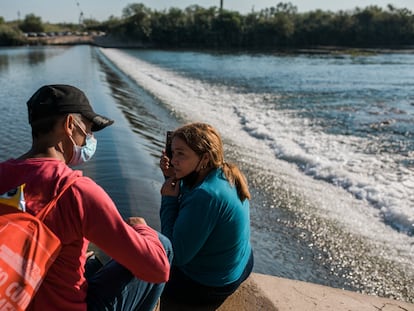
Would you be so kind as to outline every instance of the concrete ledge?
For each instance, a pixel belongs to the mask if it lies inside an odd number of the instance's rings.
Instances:
[[[254,311],[258,310],[271,311],[275,310],[282,311],[288,310],[309,311],[333,311],[379,311],[414,311],[414,304],[407,303],[391,299],[377,297],[315,284],[292,280],[256,273],[252,273],[252,275],[242,284],[238,290],[224,301],[221,305],[200,307],[179,305],[172,302],[162,300],[157,310],[162,311],[185,311],[189,310],[206,311]]]

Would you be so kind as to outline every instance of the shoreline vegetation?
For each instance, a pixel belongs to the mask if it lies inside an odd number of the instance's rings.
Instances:
[[[122,17],[111,16],[108,20],[101,22],[96,20],[80,18],[78,24],[51,23],[43,23],[40,17],[28,13],[23,20],[5,21],[0,15],[0,46],[93,44],[104,47],[211,50],[231,50],[261,52],[282,51],[308,53],[346,52],[352,54],[384,52],[401,52],[412,53],[414,49],[414,13],[405,8],[398,8],[390,4],[383,8],[377,6],[357,7],[352,10],[335,12],[318,10],[300,13],[297,7],[290,3],[279,2],[276,6],[242,15],[238,12],[216,7],[204,8],[197,5],[191,5],[184,9],[172,8],[159,11],[147,7],[141,3],[128,4],[122,11]]]

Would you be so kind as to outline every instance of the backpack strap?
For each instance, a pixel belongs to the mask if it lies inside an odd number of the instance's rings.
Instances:
[[[75,177],[65,184],[59,193],[35,216],[42,221],[43,221],[51,210],[56,204],[57,202],[60,198],[65,192],[79,177]]]

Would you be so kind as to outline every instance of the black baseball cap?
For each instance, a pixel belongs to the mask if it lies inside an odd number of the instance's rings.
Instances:
[[[62,115],[70,113],[79,113],[85,118],[93,123],[92,127],[92,131],[98,131],[114,123],[114,121],[106,117],[100,115],[94,112],[85,94],[79,89],[73,86],[60,84],[54,85],[45,85],[38,89],[27,102],[29,122],[31,124],[51,116]]]

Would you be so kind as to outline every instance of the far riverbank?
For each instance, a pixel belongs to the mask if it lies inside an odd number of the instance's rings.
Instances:
[[[109,35],[102,36],[86,35],[60,35],[62,36],[44,37],[28,37],[27,40],[29,45],[49,45],[53,46],[66,45],[79,45],[84,44],[102,47],[105,48],[156,48],[155,46],[144,44],[141,42],[128,39],[124,39]],[[357,48],[353,47],[329,46],[313,46],[315,47],[301,48],[281,48],[275,51],[281,53],[294,54],[300,53],[303,54],[337,54],[360,55],[372,55],[380,53],[393,53],[414,54],[414,46],[397,46],[392,48],[388,47],[384,48],[384,47],[371,48],[361,47]],[[264,53],[268,52],[270,53],[275,52],[274,49],[265,50],[267,49],[259,51]],[[260,52],[253,49],[251,51],[255,53]],[[182,47],[176,50],[184,49]]]

